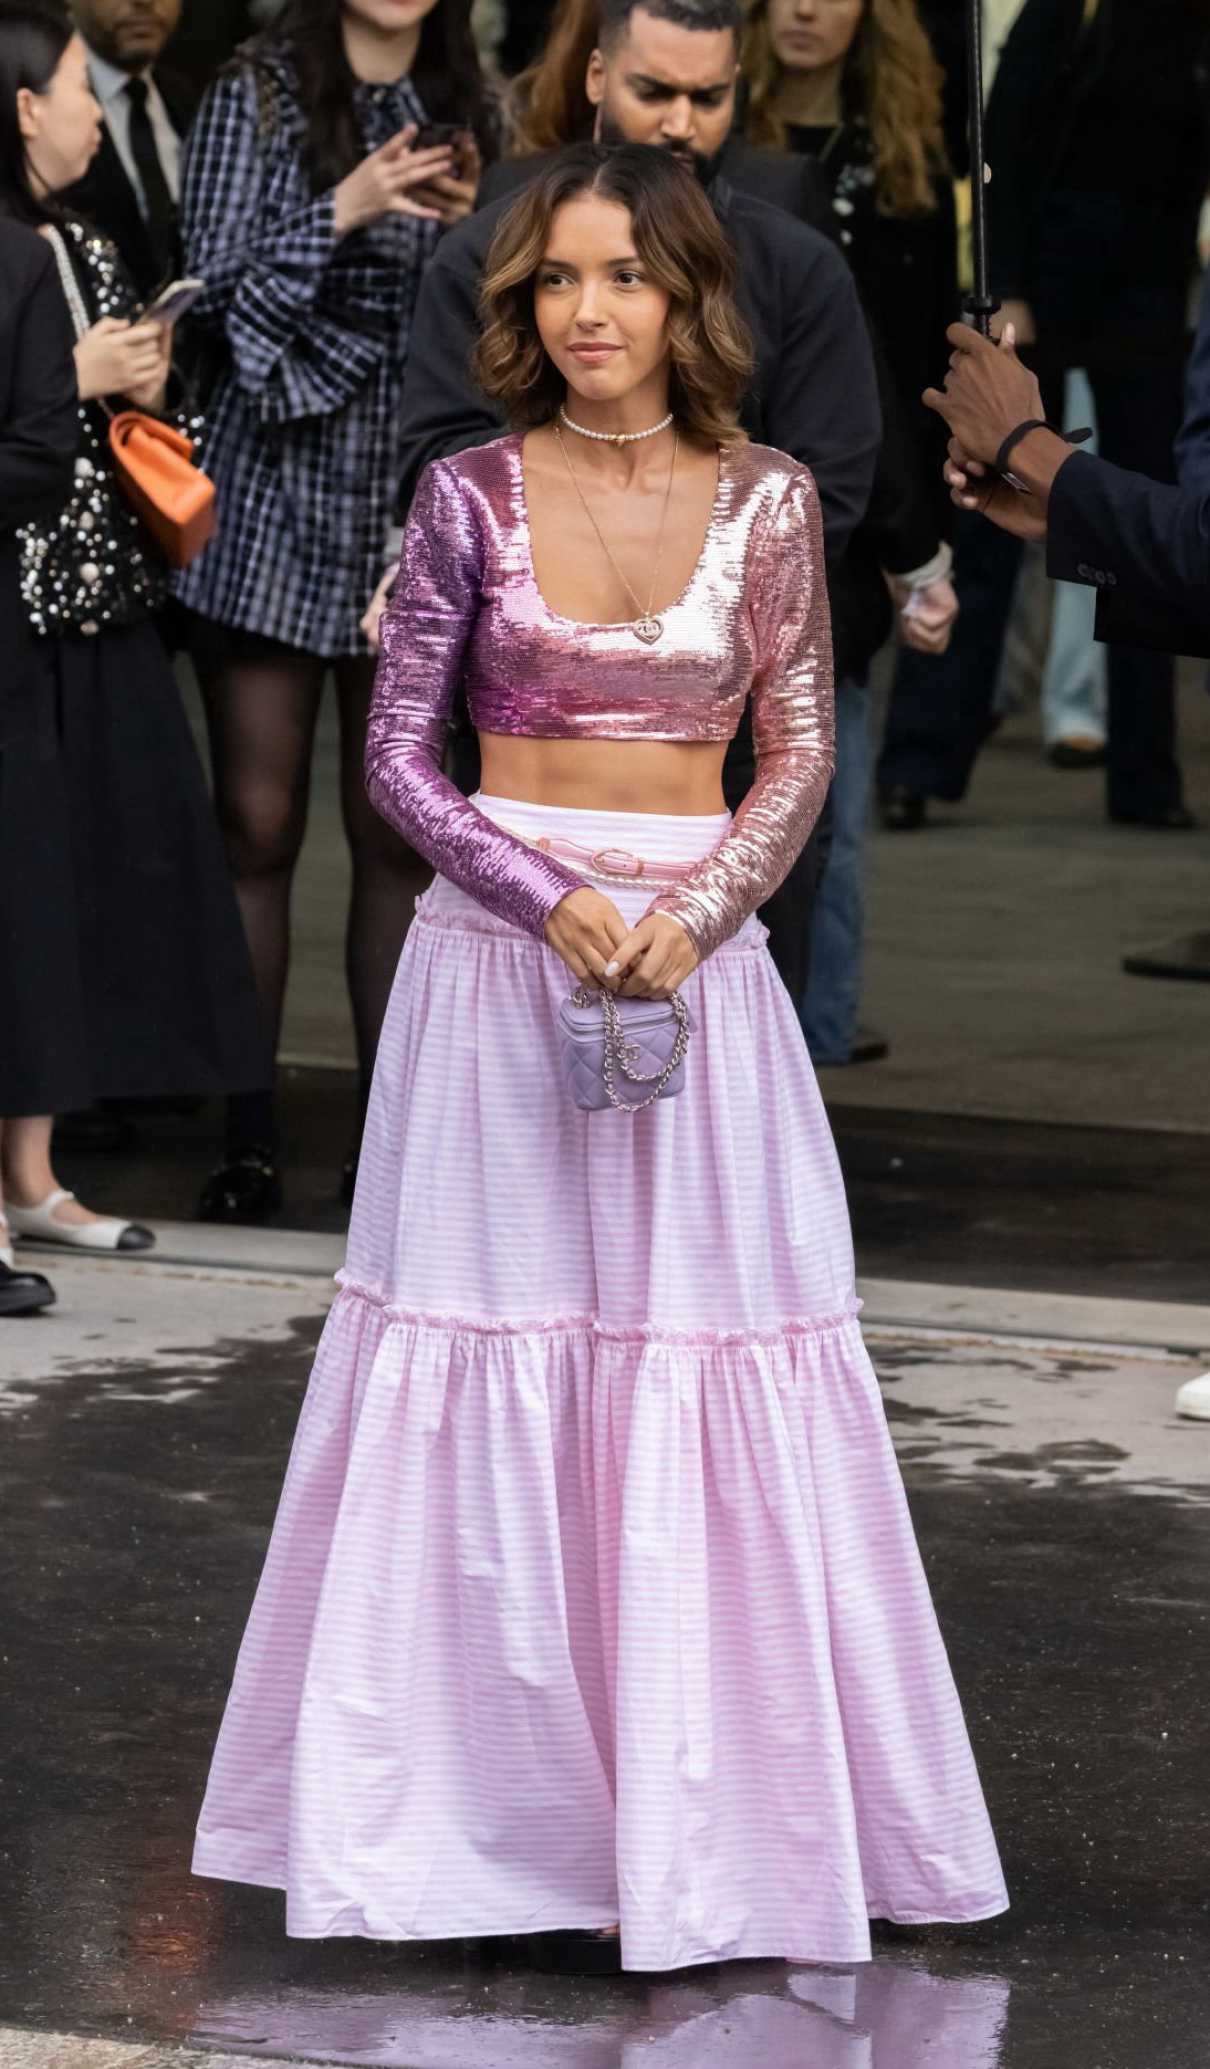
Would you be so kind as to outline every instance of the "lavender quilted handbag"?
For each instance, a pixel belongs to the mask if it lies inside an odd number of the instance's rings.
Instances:
[[[557,1019],[564,1077],[576,1105],[589,1112],[611,1106],[621,1112],[637,1112],[661,1098],[673,1097],[683,1089],[689,1035],[695,1025],[680,995],[674,992],[667,1001],[616,997],[607,991],[593,992],[581,986],[562,1003]],[[647,1088],[644,1096],[626,1096],[626,1087]]]

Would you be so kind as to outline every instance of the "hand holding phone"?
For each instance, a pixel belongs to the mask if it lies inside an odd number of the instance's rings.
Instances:
[[[183,279],[172,283],[158,294],[144,311],[141,321],[159,323],[171,327],[191,309],[204,292],[206,283],[199,279]]]

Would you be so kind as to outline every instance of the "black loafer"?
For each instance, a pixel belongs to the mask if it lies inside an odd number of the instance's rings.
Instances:
[[[196,1218],[206,1222],[254,1225],[266,1223],[282,1209],[284,1197],[280,1172],[271,1152],[260,1150],[250,1150],[216,1168],[204,1182],[199,1198]]]
[[[891,831],[913,831],[927,825],[927,799],[902,785],[895,785],[879,790],[879,806],[882,823],[885,829]]]
[[[54,1305],[56,1298],[54,1290],[46,1278],[39,1274],[16,1271],[0,1262],[0,1316],[25,1316]]]

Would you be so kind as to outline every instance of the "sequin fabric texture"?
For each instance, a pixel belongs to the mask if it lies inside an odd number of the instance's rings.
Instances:
[[[699,564],[678,599],[659,612],[665,629],[657,649],[638,642],[629,624],[589,624],[563,618],[544,603],[533,568],[520,435],[513,434],[428,467],[413,502],[393,600],[386,613],[367,742],[366,779],[376,807],[439,871],[491,911],[541,938],[551,910],[584,879],[491,822],[441,773],[446,726],[460,683],[479,732],[550,738],[623,738],[727,742],[751,696],[757,778],[718,847],[674,887],[660,892],[647,907],[678,919],[704,958],[730,936],[785,878],[822,807],[834,765],[833,673],[819,499],[809,470],[773,449],[743,442],[721,451],[717,494]]]
[[[167,595],[166,573],[155,549],[118,486],[108,446],[109,419],[98,402],[80,403],[80,440],[72,495],[56,518],[20,529],[22,597],[29,620],[37,634],[94,636],[104,629],[141,623],[161,607]],[[133,318],[139,307],[136,292],[112,243],[77,219],[67,218],[61,227],[90,320]],[[193,439],[199,440],[204,426],[198,414],[184,408],[164,413]]]

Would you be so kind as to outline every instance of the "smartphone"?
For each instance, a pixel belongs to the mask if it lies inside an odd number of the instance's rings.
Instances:
[[[420,125],[413,147],[416,151],[448,146],[454,151],[454,161],[450,174],[455,178],[461,178],[467,140],[466,126],[456,123],[426,122]]]
[[[173,325],[189,311],[205,291],[206,283],[199,279],[185,279],[173,282],[167,287],[144,309],[141,320],[156,321],[169,326]]]

